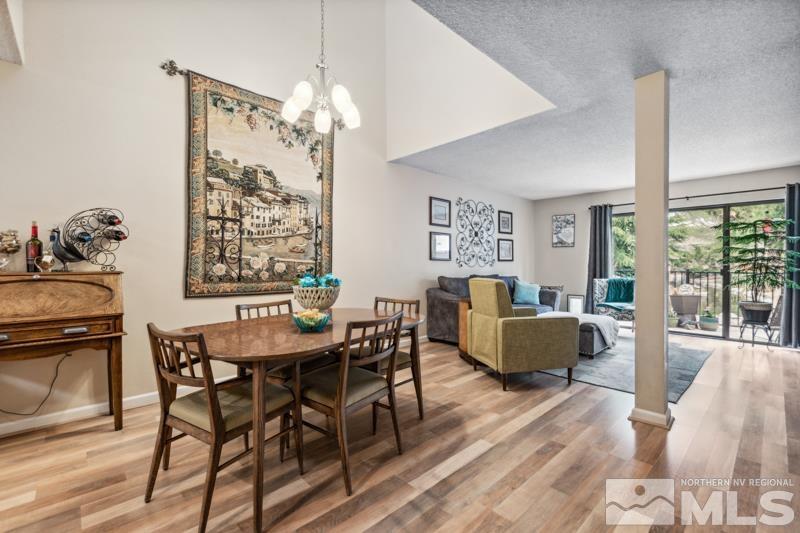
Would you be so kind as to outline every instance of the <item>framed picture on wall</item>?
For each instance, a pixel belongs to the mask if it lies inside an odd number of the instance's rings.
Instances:
[[[451,227],[451,202],[445,199],[434,197],[429,197],[429,225],[444,227]]]
[[[434,232],[430,232],[429,255],[429,259],[432,261],[451,261],[451,235],[448,233]]]
[[[498,239],[498,261],[504,261],[509,262],[514,260],[514,249],[513,240],[509,239]]]
[[[498,233],[505,234],[513,234],[513,214],[510,212],[498,210]]]
[[[564,214],[562,215],[552,215],[552,247],[575,247],[575,214]]]
[[[584,295],[569,294],[567,297],[567,308],[568,312],[575,314],[582,314],[583,312],[585,297]]]

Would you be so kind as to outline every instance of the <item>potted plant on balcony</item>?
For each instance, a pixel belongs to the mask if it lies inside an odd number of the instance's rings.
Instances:
[[[719,320],[717,316],[715,316],[709,307],[706,307],[700,317],[699,322],[700,329],[707,331],[717,331],[719,327]]]
[[[673,309],[669,309],[668,314],[667,320],[668,322],[668,327],[673,328],[678,326],[678,323],[679,319],[678,315]]]
[[[772,302],[763,301],[768,289],[770,290],[787,286],[794,289],[800,289],[799,285],[789,278],[786,274],[799,271],[795,266],[800,258],[800,253],[787,249],[786,242],[796,242],[798,237],[787,236],[786,229],[794,221],[779,218],[748,221],[730,221],[722,225],[724,232],[729,233],[729,237],[722,236],[725,256],[723,263],[730,269],[732,276],[731,285],[744,286],[748,292],[749,300],[739,302],[739,308],[745,324],[767,324],[772,310]]]

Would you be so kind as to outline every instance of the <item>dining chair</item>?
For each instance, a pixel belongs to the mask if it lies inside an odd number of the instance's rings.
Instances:
[[[398,453],[402,455],[402,445],[397,416],[394,383],[395,371],[401,327],[402,312],[398,312],[389,317],[375,320],[349,322],[346,327],[344,345],[339,364],[321,368],[302,376],[303,387],[301,395],[303,404],[329,417],[334,418],[346,492],[348,496],[352,494],[352,490],[347,439],[347,415],[369,405],[373,405],[373,433],[376,426],[376,407],[388,409],[391,413]],[[386,375],[367,369],[384,360],[389,360]],[[309,426],[329,436],[333,433],[307,422]],[[388,405],[379,402],[384,398],[388,398]]]
[[[264,302],[252,304],[237,304],[235,307],[236,319],[239,320],[257,318],[261,318],[265,316],[276,316],[289,314],[293,313],[292,300],[285,300],[270,302]],[[248,367],[244,366],[237,366],[237,376],[242,377],[246,376]],[[291,367],[292,365],[285,365]]]
[[[199,526],[199,532],[205,531],[217,473],[250,453],[252,449],[245,443],[245,450],[220,465],[221,450],[224,444],[252,430],[252,381],[250,377],[233,379],[220,383],[215,382],[203,334],[173,334],[160,330],[150,322],[147,326],[160,402],[160,421],[145,494],[145,503],[151,500],[158,471],[163,458],[163,469],[168,470],[171,442],[189,435],[210,446]],[[292,426],[282,424],[279,432],[268,438],[265,442],[294,433],[299,471],[303,473],[302,419],[299,413],[301,406],[289,389],[266,382],[266,421],[292,416]],[[199,389],[176,399],[177,386]],[[172,429],[180,431],[180,435],[172,436]]]
[[[293,313],[293,308],[292,301],[287,299],[279,301],[250,304],[239,304],[235,306],[237,320],[256,318],[260,318],[264,316],[269,316],[289,314]]]
[[[236,305],[236,319],[240,320],[285,315],[294,313],[291,299],[272,302],[266,302],[254,304],[242,304]],[[316,369],[336,362],[336,357],[330,354],[326,354],[303,361],[300,365],[301,375]],[[278,384],[284,384],[292,378],[292,364],[278,366],[272,369],[267,374],[268,381]],[[238,369],[238,376],[245,376],[248,368],[240,365]]]
[[[398,350],[396,370],[411,368],[412,374],[411,378],[398,382],[395,386],[403,385],[413,381],[418,405],[419,418],[423,420],[423,405],[421,371],[421,367],[418,350],[412,350],[408,351]],[[406,316],[414,316],[419,314],[420,306],[420,300],[383,297],[375,297],[374,310],[389,313],[401,312]],[[387,372],[388,364],[385,360],[379,365],[378,369],[382,374]],[[403,331],[400,337],[412,337],[417,332]]]
[[[267,317],[293,314],[293,305],[291,299],[277,301],[248,304],[239,304],[235,306],[237,320],[244,320]],[[267,380],[275,384],[283,385],[289,382],[293,375],[294,364],[285,364],[270,369],[267,373]],[[338,360],[331,354],[324,354],[319,356],[305,360],[300,363],[300,375],[334,363]],[[286,445],[288,444],[288,434],[281,439],[279,457],[281,462],[284,462]],[[247,375],[248,366],[237,365],[237,376],[242,377]],[[281,420],[281,429],[288,427],[288,417],[284,416]],[[248,438],[245,434],[245,445],[248,446]]]

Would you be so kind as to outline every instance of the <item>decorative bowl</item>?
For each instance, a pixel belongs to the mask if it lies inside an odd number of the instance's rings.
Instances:
[[[298,302],[300,306],[306,309],[312,309],[325,310],[333,306],[338,297],[340,287],[302,287],[297,285],[293,287],[294,299]]]
[[[315,309],[292,314],[292,318],[295,324],[301,332],[305,333],[314,332],[321,332],[328,323],[330,319],[330,315],[317,311],[319,310]]]

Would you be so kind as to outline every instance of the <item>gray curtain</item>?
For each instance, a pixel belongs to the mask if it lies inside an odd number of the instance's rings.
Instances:
[[[613,207],[609,204],[590,206],[590,229],[589,254],[586,295],[584,305],[584,313],[592,313],[594,308],[593,295],[593,279],[608,278],[612,276],[613,243],[611,223]]]
[[[784,289],[781,323],[781,345],[796,348],[800,347],[800,290],[789,288],[787,285]],[[787,184],[786,188],[785,209],[785,218],[795,222],[787,227],[787,236],[800,236],[800,184],[795,184]],[[787,249],[800,252],[800,242],[787,242]],[[787,273],[796,283],[800,283],[800,272]],[[800,263],[794,266],[800,267]]]

